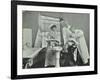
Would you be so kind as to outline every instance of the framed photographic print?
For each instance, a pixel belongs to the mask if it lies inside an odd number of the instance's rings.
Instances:
[[[97,74],[97,6],[95,5],[86,5],[74,4],[54,3],[41,2],[23,1],[11,1],[11,77],[12,79],[33,78],[52,77],[63,76],[82,75]]]

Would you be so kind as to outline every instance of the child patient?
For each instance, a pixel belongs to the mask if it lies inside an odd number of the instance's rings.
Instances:
[[[62,51],[61,52],[60,64],[62,67],[65,66],[75,66],[76,64],[76,62],[74,56],[74,51],[75,51],[77,47],[77,43],[76,45],[77,42],[73,39],[72,39],[68,40],[68,41],[64,46]]]

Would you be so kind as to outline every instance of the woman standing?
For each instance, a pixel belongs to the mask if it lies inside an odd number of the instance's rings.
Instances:
[[[48,44],[46,53],[45,66],[46,67],[55,67],[56,63],[56,51],[53,47],[57,46],[59,43],[59,41],[57,39],[57,26],[55,25],[51,25],[50,30],[50,32],[48,34],[48,38],[47,42]]]

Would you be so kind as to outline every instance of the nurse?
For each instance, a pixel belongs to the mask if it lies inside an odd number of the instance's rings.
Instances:
[[[48,34],[47,44],[48,43],[46,54],[45,65],[45,67],[56,67],[56,51],[53,47],[57,46],[59,43],[59,41],[57,39],[57,26],[53,24],[50,26],[50,32]]]
[[[89,54],[88,49],[85,38],[84,33],[83,31],[79,29],[76,29],[72,31],[73,33],[73,35],[72,35],[76,40],[79,44],[77,45],[79,52],[80,55],[84,64],[87,64],[89,60]]]

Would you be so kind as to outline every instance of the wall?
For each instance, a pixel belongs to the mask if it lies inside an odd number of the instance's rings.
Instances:
[[[31,46],[34,46],[34,44],[36,36],[38,29],[38,16],[37,12],[28,12],[24,11],[23,14],[23,23],[22,21],[23,25],[23,28],[28,28],[32,29],[32,41],[33,45]]]

